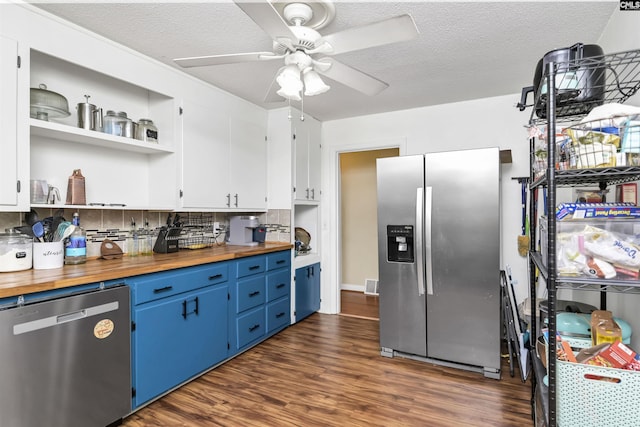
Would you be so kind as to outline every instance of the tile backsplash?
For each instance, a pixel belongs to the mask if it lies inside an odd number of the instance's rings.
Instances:
[[[103,239],[108,238],[119,244],[125,253],[127,252],[127,244],[126,240],[129,234],[132,217],[138,229],[144,227],[145,219],[149,224],[149,229],[155,230],[154,237],[157,233],[157,229],[166,224],[169,213],[152,211],[112,210],[88,209],[78,209],[82,226],[87,232],[87,256],[92,257],[100,256],[100,246]],[[188,223],[190,219],[196,219],[204,215],[213,216],[212,221],[219,222],[225,230],[228,226],[230,217],[236,215],[253,215],[258,216],[260,223],[265,225],[267,229],[266,241],[290,242],[291,236],[290,230],[291,218],[291,211],[286,209],[275,209],[260,213],[232,213],[222,212],[202,214],[198,212],[178,213],[184,222]],[[0,231],[17,226],[25,225],[24,213],[18,212],[0,212]],[[57,208],[36,209],[40,219],[55,215]],[[65,209],[63,215],[69,221],[76,209]],[[176,214],[171,212],[172,217]]]

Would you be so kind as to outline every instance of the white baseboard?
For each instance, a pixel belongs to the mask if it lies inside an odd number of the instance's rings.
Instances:
[[[364,285],[350,284],[341,284],[340,289],[341,290],[364,292],[365,288],[365,286]]]

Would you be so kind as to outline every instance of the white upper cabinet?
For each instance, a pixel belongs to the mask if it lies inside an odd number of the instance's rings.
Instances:
[[[182,200],[181,207],[185,209],[208,209],[238,211],[266,211],[266,118],[259,117],[255,122],[237,118],[213,106],[207,106],[191,101],[185,101],[183,115],[182,172]]]
[[[262,211],[266,210],[266,141],[267,112],[261,108],[195,79],[175,69],[57,18],[29,5],[3,4],[0,16],[0,96],[0,123],[3,166],[0,170],[0,210],[30,210],[29,179],[40,179],[59,189],[64,207],[68,179],[75,169],[80,169],[85,178],[87,203],[97,208],[112,209]],[[126,112],[131,120],[151,119],[158,130],[158,143],[148,142],[79,127],[76,106],[85,101],[85,95],[90,95],[89,102],[102,109],[102,116],[109,110]],[[69,116],[44,120],[30,117],[30,88],[39,88],[41,84],[67,99]],[[22,68],[17,70],[17,53],[22,57]],[[18,193],[18,181],[23,191]]]
[[[192,101],[184,101],[182,119],[182,168],[181,207],[188,209],[203,209],[226,208],[230,202],[229,189],[229,131],[227,114],[212,107],[204,106]]]
[[[321,152],[321,123],[308,115],[303,122],[298,118],[292,118],[294,121],[294,135],[295,167],[294,200],[299,201],[316,202],[320,200],[320,196],[321,176],[320,172]]]
[[[320,201],[321,174],[320,164],[321,160],[321,122],[308,115],[302,121],[300,111],[287,108],[269,111],[269,140],[268,165],[269,209],[290,209],[293,203],[316,203]]]
[[[18,43],[14,40],[0,36],[0,152],[2,152],[2,165],[0,169],[0,210],[15,209],[19,206],[19,191],[29,192],[29,182],[19,182],[18,169],[17,105],[18,63]]]
[[[266,152],[266,123],[256,124],[239,118],[231,117],[229,125],[230,131],[229,159],[230,177],[231,207],[244,210],[250,210],[265,211],[267,203],[266,197],[267,191]]]

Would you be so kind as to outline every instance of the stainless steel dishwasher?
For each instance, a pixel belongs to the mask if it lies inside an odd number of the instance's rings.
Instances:
[[[29,303],[19,304],[0,311],[0,419],[0,427],[101,427],[120,424],[122,418],[131,412],[130,318],[129,287],[122,285]]]

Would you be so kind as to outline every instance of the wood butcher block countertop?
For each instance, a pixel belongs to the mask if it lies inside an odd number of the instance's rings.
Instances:
[[[125,257],[113,260],[91,259],[84,264],[74,265],[66,265],[61,268],[41,270],[29,270],[0,273],[0,298],[51,290],[92,283],[117,279],[174,269],[211,263],[291,249],[292,245],[288,243],[274,243],[269,242],[252,247],[228,245],[195,250],[181,250],[175,253],[165,254],[155,254],[148,256]]]

